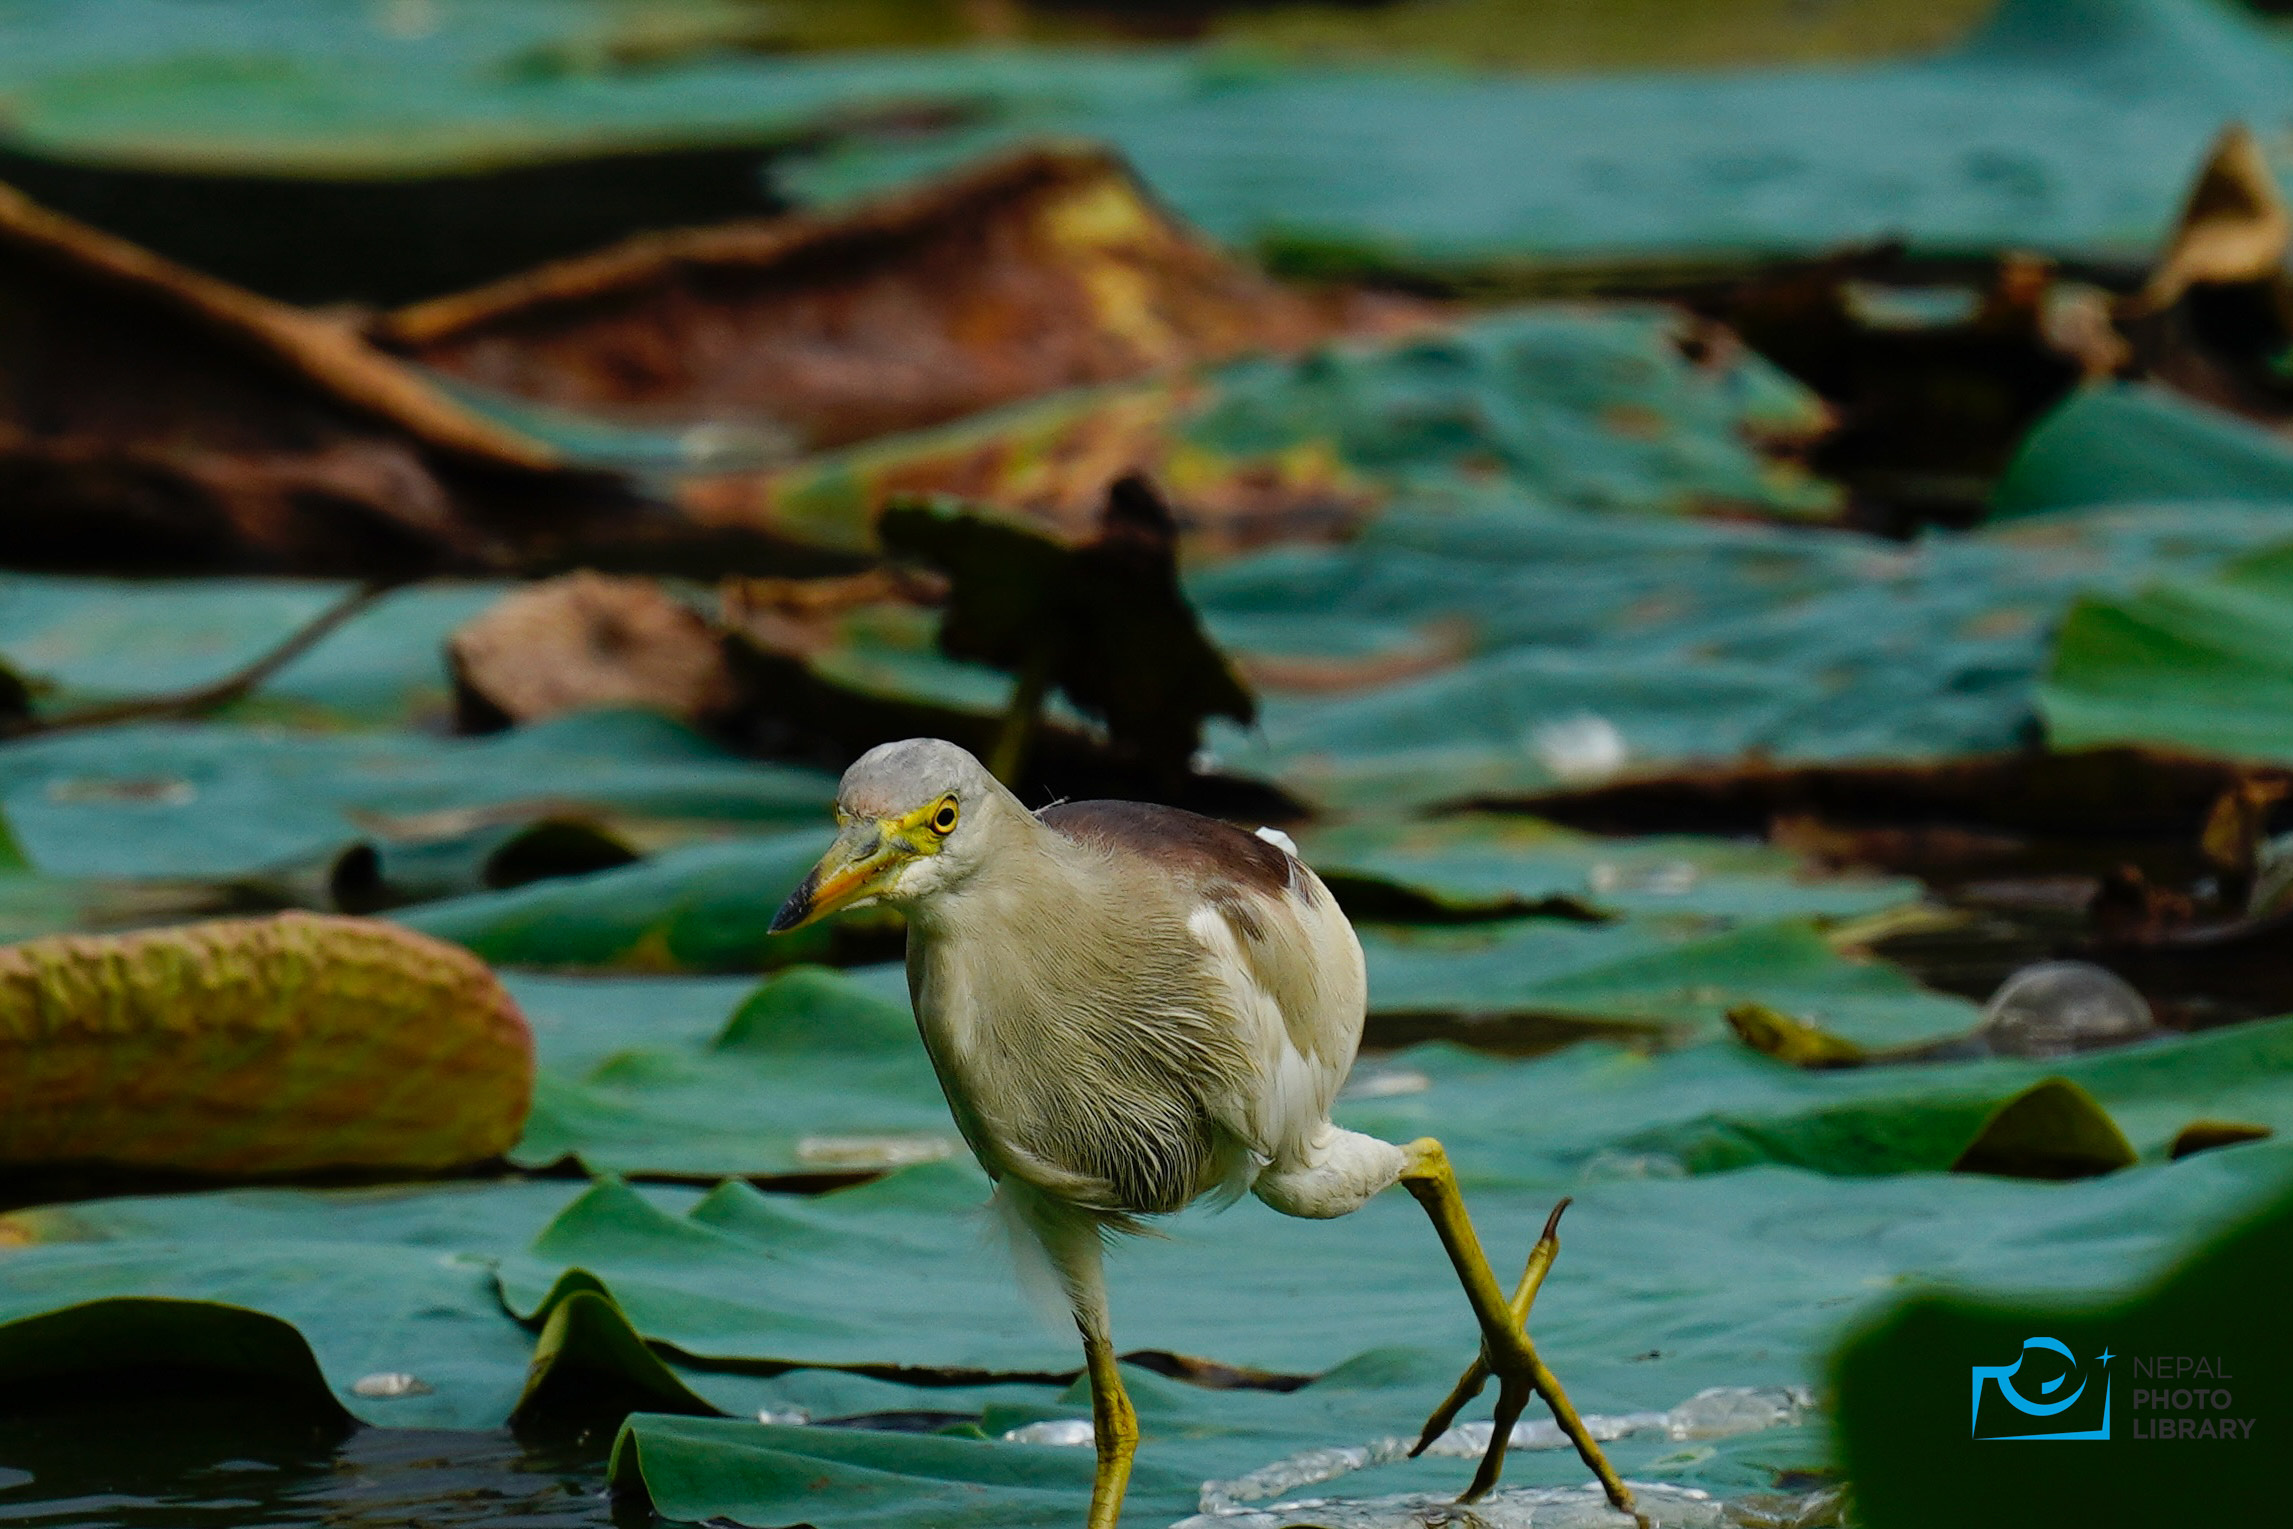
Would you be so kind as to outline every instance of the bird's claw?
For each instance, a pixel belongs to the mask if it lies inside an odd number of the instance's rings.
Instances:
[[[1410,1451],[1411,1459],[1419,1456],[1450,1428],[1459,1412],[1483,1391],[1492,1373],[1485,1353],[1476,1357],[1444,1400],[1429,1417],[1417,1441]]]
[[[1482,1330],[1481,1353],[1429,1419],[1413,1454],[1424,1452],[1445,1432],[1458,1412],[1495,1378],[1501,1382],[1489,1442],[1474,1480],[1459,1502],[1470,1503],[1485,1495],[1497,1481],[1514,1426],[1532,1394],[1540,1397],[1553,1412],[1555,1422],[1599,1481],[1611,1505],[1645,1525],[1632,1496],[1526,1334],[1525,1325],[1531,1304],[1558,1252],[1557,1223],[1570,1202],[1564,1199],[1555,1207],[1527,1261],[1520,1284],[1509,1302],[1496,1283],[1464,1208],[1453,1170],[1438,1140],[1428,1137],[1407,1145],[1400,1181],[1425,1207],[1463,1284]]]
[[[1420,1455],[1447,1431],[1463,1408],[1479,1396],[1493,1377],[1500,1383],[1488,1444],[1472,1482],[1458,1502],[1470,1504],[1485,1496],[1498,1482],[1513,1429],[1533,1395],[1541,1396],[1554,1411],[1556,1419],[1594,1466],[1612,1501],[1641,1520],[1628,1494],[1590,1440],[1555,1378],[1544,1367],[1525,1331],[1530,1308],[1558,1252],[1558,1223],[1571,1201],[1564,1199],[1556,1205],[1529,1256],[1502,1323],[1485,1324],[1481,1350],[1440,1405],[1431,1413],[1410,1455]]]
[[[1444,1400],[1429,1417],[1410,1457],[1417,1457],[1450,1428],[1459,1412],[1480,1395],[1494,1374],[1529,1384],[1534,1357],[1525,1340],[1526,1319],[1539,1289],[1558,1252],[1558,1222],[1573,1200],[1564,1197],[1553,1209],[1524,1266],[1523,1275],[1510,1301],[1511,1327],[1507,1332],[1484,1332],[1482,1348]],[[1494,1435],[1483,1467],[1492,1485],[1501,1463],[1510,1426]],[[1504,1411],[1506,1386],[1501,1385],[1499,1411]]]
[[[1446,1399],[1431,1413],[1411,1454],[1414,1459],[1448,1431],[1461,1410],[1479,1396],[1493,1377],[1499,1380],[1499,1392],[1491,1422],[1491,1436],[1471,1485],[1457,1500],[1463,1505],[1476,1502],[1496,1486],[1515,1423],[1525,1410],[1530,1396],[1544,1389],[1539,1385],[1541,1366],[1522,1332],[1516,1328],[1512,1333],[1486,1337],[1483,1352],[1468,1366]]]
[[[1414,1459],[1450,1429],[1459,1411],[1483,1391],[1491,1377],[1499,1380],[1499,1395],[1493,1411],[1490,1438],[1471,1484],[1457,1500],[1461,1506],[1477,1502],[1493,1490],[1499,1479],[1512,1434],[1532,1395],[1544,1397],[1557,1421],[1595,1472],[1612,1505],[1630,1516],[1639,1529],[1651,1529],[1649,1518],[1637,1507],[1628,1488],[1614,1474],[1552,1376],[1537,1357],[1524,1332],[1515,1331],[1511,1342],[1498,1345],[1503,1356],[1492,1363],[1488,1348],[1470,1364],[1444,1402],[1432,1413],[1410,1455]]]

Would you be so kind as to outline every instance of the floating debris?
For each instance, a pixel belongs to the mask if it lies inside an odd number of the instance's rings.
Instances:
[[[890,1169],[946,1160],[954,1155],[956,1143],[941,1135],[922,1133],[870,1135],[814,1135],[799,1139],[796,1156],[807,1165],[848,1169]]]
[[[1044,1419],[1005,1431],[1000,1437],[1005,1442],[1066,1447],[1088,1447],[1095,1443],[1093,1424],[1087,1419]]]
[[[399,1371],[370,1373],[358,1379],[350,1387],[353,1394],[364,1398],[379,1399],[392,1399],[433,1394],[434,1388],[413,1374]]]
[[[1600,716],[1587,714],[1545,723],[1534,728],[1529,737],[1530,752],[1555,780],[1568,785],[1592,785],[1611,779],[1622,771],[1630,755],[1624,738],[1615,724]]]

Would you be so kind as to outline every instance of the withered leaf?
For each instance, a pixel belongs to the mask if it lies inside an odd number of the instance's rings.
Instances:
[[[815,454],[767,472],[687,476],[676,485],[677,505],[695,524],[859,555],[879,550],[873,522],[882,506],[901,498],[936,496],[989,504],[1072,541],[1089,536],[1110,481],[1128,471],[1148,471],[1183,503],[1186,536],[1207,551],[1230,551],[1282,540],[1331,537],[1361,520],[1384,495],[1376,483],[1344,462],[1333,441],[1307,442],[1274,453],[1226,453],[1188,438],[1190,424],[1219,394],[1215,383],[1189,372],[1118,385],[1073,389],[935,428],[874,440],[843,451]]]
[[[1255,718],[1255,701],[1208,637],[1177,582],[1175,520],[1146,480],[1132,474],[1111,486],[1097,537],[1078,547],[1067,547],[1035,531],[933,502],[888,506],[879,527],[888,551],[928,564],[948,576],[950,591],[938,641],[949,657],[986,663],[1022,676],[1022,690],[1030,683],[1057,685],[1080,711],[1103,720],[1117,750],[1134,756],[1159,775],[1183,777],[1210,715],[1248,723]]]
[[[2115,315],[2128,343],[2128,374],[2147,376],[2203,401],[2276,425],[2293,407],[2281,357],[2293,339],[2293,280],[2284,268],[2289,248],[2293,248],[2293,217],[2256,135],[2241,123],[2233,123],[2218,137],[2185,200],[2176,226],[2142,288],[2116,304]]]
[[[1480,799],[1466,805],[1529,813],[1595,831],[1763,833],[1781,823],[1810,851],[1811,823],[1847,830],[1883,827],[1920,831],[1904,836],[1901,848],[1933,850],[1941,839],[1960,852],[1947,857],[1958,868],[2027,853],[2030,840],[2084,841],[2106,853],[2113,840],[2166,839],[2192,848],[2222,792],[2287,777],[2282,768],[2215,759],[2164,749],[2116,746],[2057,751],[2015,751],[1928,761],[1781,765],[1755,759],[1722,768],[1698,767],[1556,792]],[[1829,858],[1899,863],[1890,855],[1848,855]],[[1887,846],[1859,831],[1854,840],[1870,850]],[[1927,863],[1912,854],[1901,865]]]
[[[0,185],[0,498],[10,505],[11,563],[103,569],[240,569],[371,576],[513,564],[537,541],[560,541],[588,515],[625,516],[634,498],[605,478],[565,468],[548,448],[473,414],[342,325],[184,269],[139,247],[50,212]]]
[[[2225,284],[2267,281],[2280,278],[2289,245],[2293,245],[2293,217],[2252,131],[2240,123],[2228,126],[2217,140],[2188,195],[2168,245],[2141,291],[2128,303],[2129,312],[2153,312],[2171,305],[2195,283]]]
[[[404,308],[377,323],[379,342],[456,377],[554,406],[626,418],[787,432],[799,449],[822,449],[945,421],[1061,388],[1128,378],[1188,362],[1305,345],[1334,331],[1340,311],[1281,287],[1222,253],[1158,207],[1117,158],[1099,149],[1023,151],[840,215],[799,215],[649,235],[469,292]]]
[[[739,692],[719,639],[702,615],[648,578],[610,577],[585,570],[514,591],[456,631],[446,645],[459,723],[464,731],[487,732],[576,710],[608,706],[642,706],[697,724],[719,718],[735,704]]]

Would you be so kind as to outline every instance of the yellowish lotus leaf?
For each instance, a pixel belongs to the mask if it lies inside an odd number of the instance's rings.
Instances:
[[[1778,1060],[1805,1068],[1857,1067],[1870,1059],[1863,1048],[1768,1006],[1756,1003],[1744,1003],[1728,1010],[1725,1017],[1738,1039],[1748,1046]]]
[[[2139,1160],[2135,1150],[2106,1110],[2082,1086],[2060,1077],[2043,1079],[1997,1108],[1953,1164],[1952,1171],[2022,1178],[2062,1180],[2091,1177],[2132,1166]]]
[[[0,1164],[83,1163],[208,1175],[268,1176],[331,1169],[437,1171],[502,1155],[519,1138],[533,1086],[533,1043],[524,1017],[485,964],[461,948],[380,921],[291,913],[105,937],[58,936],[0,948]]]
[[[2192,1121],[2178,1132],[2168,1148],[2168,1158],[2176,1160],[2198,1153],[2270,1138],[2274,1133],[2270,1126],[2250,1122],[2205,1118]]]

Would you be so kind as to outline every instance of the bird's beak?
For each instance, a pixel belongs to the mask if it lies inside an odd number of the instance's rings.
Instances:
[[[789,896],[771,923],[769,933],[777,934],[800,928],[841,909],[869,902],[881,895],[912,852],[894,823],[856,820],[845,827],[827,853]]]

